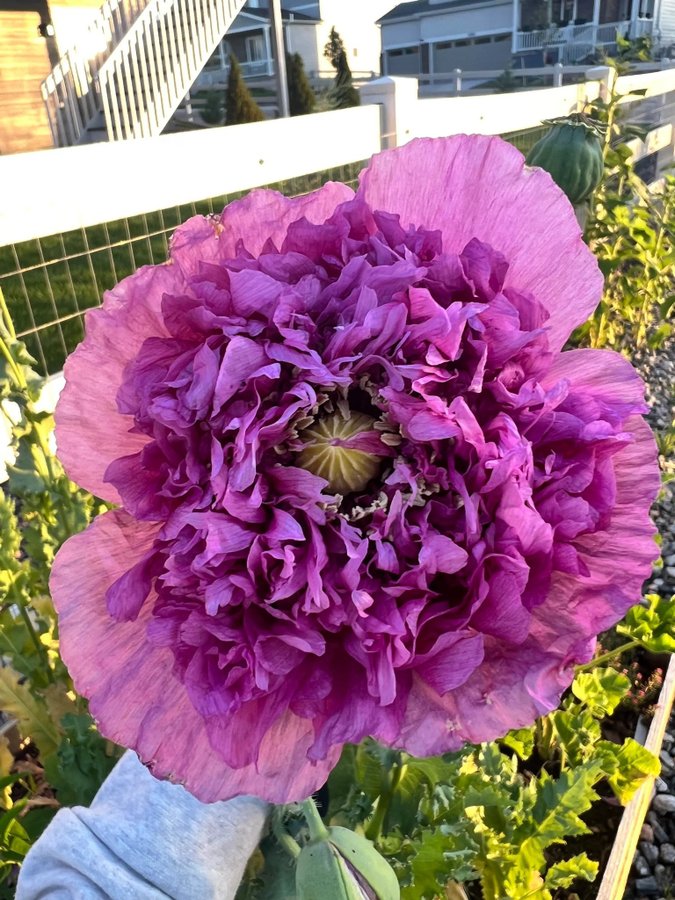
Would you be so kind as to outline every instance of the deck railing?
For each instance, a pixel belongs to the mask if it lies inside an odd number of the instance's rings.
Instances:
[[[546,49],[553,47],[565,47],[570,48],[565,58],[561,58],[561,62],[576,63],[581,57],[573,51],[575,46],[587,54],[595,48],[616,43],[617,34],[634,38],[653,33],[653,19],[639,18],[634,21],[626,20],[596,25],[589,23],[575,25],[557,26],[553,25],[545,29],[530,31],[520,31],[516,33],[515,52],[521,52]]]

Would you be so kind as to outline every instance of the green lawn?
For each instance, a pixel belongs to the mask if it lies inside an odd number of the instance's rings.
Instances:
[[[144,215],[0,248],[0,282],[18,333],[29,332],[23,338],[42,371],[49,374],[60,370],[67,355],[83,337],[82,312],[100,303],[102,293],[142,265],[161,262],[166,259],[168,238],[177,225],[194,215],[221,211],[237,194],[155,212]],[[312,191],[328,180],[354,181],[363,164],[355,164],[286,181],[272,186],[290,196]]]
[[[167,256],[167,240],[174,228],[192,215],[217,212],[239,195],[228,195],[197,203],[154,212],[144,215],[0,248],[0,284],[19,333],[28,332],[24,339],[40,370],[47,374],[59,371],[67,355],[83,337],[82,312],[100,303],[102,293],[142,265],[162,262]],[[354,184],[362,162],[286,181],[272,186],[290,196],[309,192],[329,180],[338,180]],[[524,153],[538,139],[543,129],[534,129],[507,136]]]

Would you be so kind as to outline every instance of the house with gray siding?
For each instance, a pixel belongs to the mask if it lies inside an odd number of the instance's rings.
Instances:
[[[647,34],[663,46],[675,41],[675,0],[414,0],[399,4],[379,20],[382,35],[383,75],[447,75],[457,68],[464,70],[502,70],[508,67],[537,67],[555,63],[576,64],[591,60],[600,49],[610,53],[616,46],[617,33],[633,39]]]
[[[380,74],[381,52],[380,28],[376,20],[395,6],[395,0],[281,0],[285,46],[289,53],[300,53],[307,72],[314,79],[333,79],[334,73],[323,52],[333,26],[338,31],[344,43],[350,68],[357,78],[369,78]],[[249,0],[229,30],[225,41],[212,61],[212,67],[224,64],[227,54],[232,52],[240,62],[244,76],[250,78],[273,75],[273,65],[269,5],[268,0]]]

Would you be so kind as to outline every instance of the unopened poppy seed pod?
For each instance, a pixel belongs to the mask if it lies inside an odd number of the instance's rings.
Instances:
[[[362,900],[364,893],[375,900],[400,900],[400,890],[397,878],[391,866],[377,851],[372,843],[361,835],[340,826],[333,826],[327,829],[326,837],[311,841],[303,847],[296,864],[296,895],[299,900]]]
[[[604,162],[603,157],[603,136],[601,126],[581,114],[571,115],[573,116],[546,121],[551,127],[541,140],[532,148],[526,160],[529,166],[537,166],[546,170],[565,193],[572,204],[578,206],[588,199],[601,182],[603,175]]]

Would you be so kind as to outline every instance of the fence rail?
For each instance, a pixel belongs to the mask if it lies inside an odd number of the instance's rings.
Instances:
[[[466,92],[490,91],[494,92],[506,78],[511,84],[502,85],[502,91],[513,90],[515,85],[538,87],[537,82],[549,83],[552,87],[560,87],[566,84],[588,81],[589,65],[557,63],[556,64],[539,67],[517,67],[506,71],[502,69],[468,70],[457,68],[451,71],[422,74],[418,76],[419,89],[420,96],[458,94]],[[657,72],[674,68],[675,62],[669,59],[665,59],[659,62],[633,63],[631,67],[634,75],[648,74],[653,75]]]
[[[419,99],[416,79],[386,78],[363,86],[361,107],[313,115],[122,142],[98,144],[0,157],[0,282],[21,333],[44,373],[58,372],[65,357],[82,337],[82,317],[87,308],[99,303],[102,292],[141,265],[165,260],[168,236],[181,221],[194,214],[218,212],[227,203],[251,188],[272,184],[293,195],[311,190],[330,178],[351,182],[365,161],[383,146],[399,145],[415,137],[465,132],[501,134],[526,153],[542,132],[541,120],[574,111],[604,88],[598,79],[582,85],[489,96]],[[642,90],[646,96],[633,99],[630,116],[652,125],[649,140],[633,147],[636,158],[658,150],[672,159],[672,125],[675,120],[675,69],[619,79],[619,91]]]

